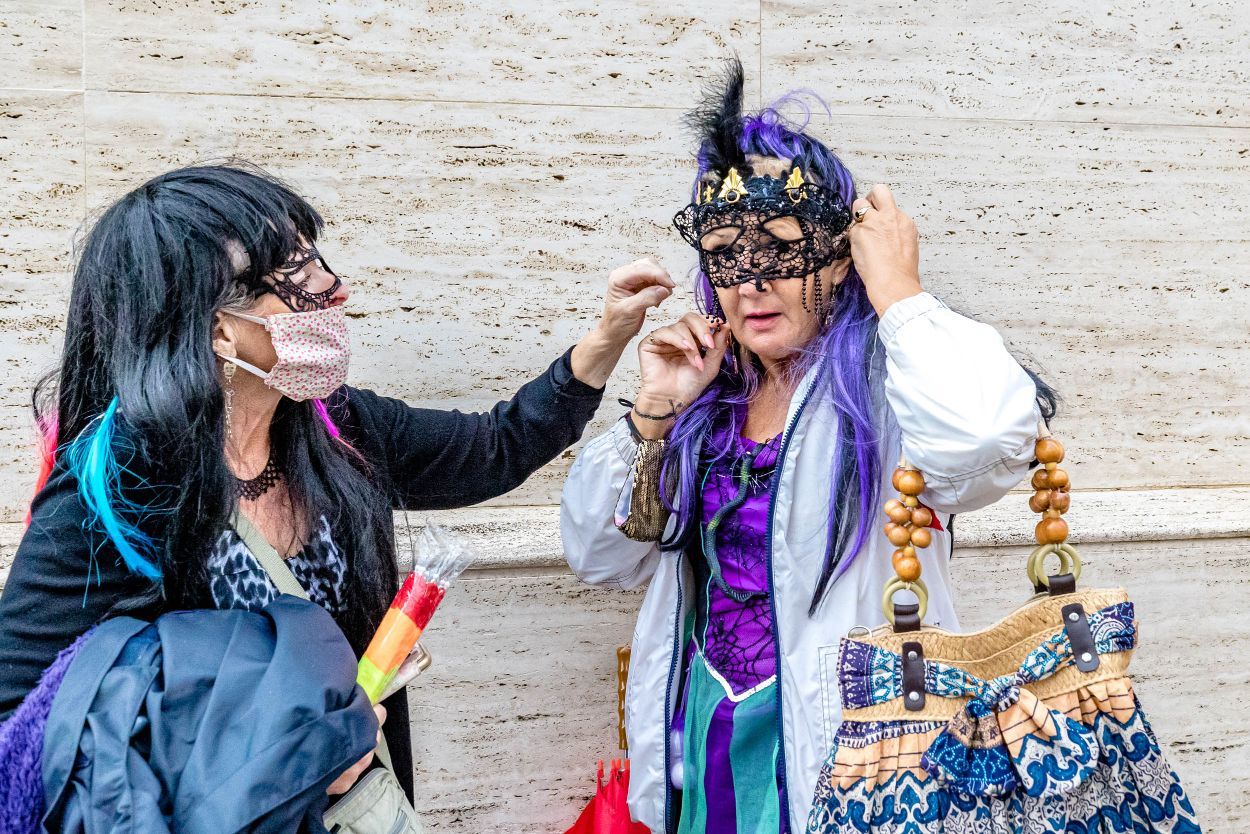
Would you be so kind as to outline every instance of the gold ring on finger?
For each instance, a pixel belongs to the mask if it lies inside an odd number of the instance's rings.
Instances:
[[[853,211],[853,218],[855,222],[862,222],[866,214],[871,210],[871,206],[867,206]]]

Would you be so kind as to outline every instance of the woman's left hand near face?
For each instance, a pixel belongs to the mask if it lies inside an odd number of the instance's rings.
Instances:
[[[913,220],[898,208],[888,186],[878,183],[867,195],[854,201],[852,211],[862,214],[862,220],[853,222],[849,229],[852,261],[879,316],[895,302],[923,292],[919,276],[918,233]]]
[[[370,752],[342,773],[327,789],[326,793],[331,796],[341,795],[349,791],[370,766],[374,757],[374,750]],[[377,745],[382,743],[382,726],[386,719],[386,709],[379,704],[373,707],[378,720]]]

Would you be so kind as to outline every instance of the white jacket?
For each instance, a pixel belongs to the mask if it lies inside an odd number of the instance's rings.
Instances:
[[[885,399],[895,418],[884,420],[882,503],[894,493],[889,481],[899,456],[899,432],[907,461],[924,472],[927,486],[921,501],[934,510],[943,529],[919,555],[930,596],[926,623],[957,630],[949,585],[950,517],[994,502],[1026,475],[1039,422],[1035,386],[992,328],[952,312],[930,294],[924,293],[893,304],[880,320],[878,333],[885,350]],[[857,624],[872,627],[884,622],[881,606],[883,585],[893,574],[890,544],[878,533],[831,588],[813,618],[807,612],[823,563],[837,422],[835,411],[823,397],[809,396],[813,375],[809,372],[791,401],[774,500],[771,564],[778,646],[779,705],[786,792],[792,832],[804,831],[817,778],[841,718],[835,658],[839,639]],[[623,419],[587,445],[576,460],[563,491],[560,523],[564,549],[572,570],[587,583],[629,589],[650,581],[634,631],[626,703],[626,720],[632,772],[628,801],[633,816],[657,834],[665,832],[667,728],[674,704],[681,623],[693,600],[691,572],[683,556],[626,538],[613,523],[619,499],[630,491],[635,445]]]

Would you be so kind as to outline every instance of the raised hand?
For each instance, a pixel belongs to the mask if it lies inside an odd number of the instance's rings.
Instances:
[[[675,284],[668,273],[656,259],[648,257],[615,269],[609,275],[604,312],[598,327],[608,338],[626,343],[640,332],[649,309],[658,306],[672,294]]]
[[[729,340],[729,330],[722,321],[690,311],[675,323],[653,331],[639,344],[639,360],[642,382],[635,402],[634,415],[635,428],[645,437],[656,438],[664,436],[672,425],[677,415],[704,391],[717,374]]]
[[[571,360],[575,378],[593,387],[603,387],[629,341],[640,332],[649,309],[658,306],[671,295],[675,284],[665,269],[653,258],[645,258],[614,270],[609,274],[603,313],[597,325],[574,349]]]
[[[849,227],[852,261],[865,286],[870,301],[880,316],[895,302],[922,292],[919,273],[918,232],[912,219],[898,208],[888,186],[880,183],[871,189],[867,196],[855,200],[852,207],[855,216],[861,218]]]

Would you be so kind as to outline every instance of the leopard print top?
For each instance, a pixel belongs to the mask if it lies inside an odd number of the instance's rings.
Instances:
[[[281,594],[258,560],[232,528],[227,528],[219,538],[208,561],[211,589],[214,601],[219,608],[258,610],[273,601]],[[317,533],[302,550],[286,559],[286,563],[312,600],[334,615],[340,614],[344,606],[346,560],[332,537],[327,520],[323,517],[320,521]]]

